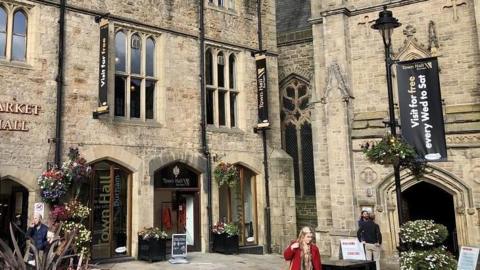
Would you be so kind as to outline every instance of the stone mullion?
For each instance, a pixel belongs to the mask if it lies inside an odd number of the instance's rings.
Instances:
[[[305,187],[303,171],[303,161],[301,137],[301,124],[297,122],[296,127],[296,135],[297,141],[296,139],[297,147],[297,151],[298,169],[298,173],[299,177],[298,181],[299,181],[300,192],[300,196],[303,197],[305,196]],[[297,90],[296,92],[296,96],[298,94]]]

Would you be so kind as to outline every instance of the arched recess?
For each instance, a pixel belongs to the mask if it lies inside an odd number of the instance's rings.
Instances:
[[[401,189],[404,191],[421,182],[426,182],[439,188],[452,195],[455,212],[455,222],[457,230],[457,238],[459,246],[468,243],[468,237],[467,222],[465,214],[467,209],[474,207],[473,200],[473,194],[472,189],[459,178],[445,170],[430,164],[427,164],[427,173],[417,180],[408,170],[401,171]],[[394,176],[392,172],[382,181],[376,187],[376,210],[379,212],[386,212],[383,214],[388,216],[387,221],[388,228],[383,229],[388,232],[387,242],[389,246],[387,247],[390,251],[394,251],[396,246],[398,246],[398,238],[399,226],[397,209]]]
[[[163,152],[158,155],[150,160],[148,164],[148,174],[150,177],[150,184],[153,184],[153,178],[154,172],[163,167],[175,162],[179,162],[183,163],[187,165],[193,169],[199,173],[197,174],[202,174],[205,172],[207,161],[202,155],[195,152],[183,151],[184,152],[178,151],[180,152]]]

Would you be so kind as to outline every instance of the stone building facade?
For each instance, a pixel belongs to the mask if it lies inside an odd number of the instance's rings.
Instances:
[[[480,2],[475,0],[459,1],[416,0],[408,1],[346,1],[329,0],[324,1],[312,1],[310,15],[307,21],[310,25],[311,38],[307,39],[302,31],[290,30],[283,33],[278,31],[280,90],[282,80],[291,76],[300,76],[310,84],[311,108],[315,177],[318,242],[322,253],[337,257],[340,238],[355,237],[360,211],[365,208],[374,211],[384,237],[382,252],[387,258],[394,254],[397,246],[399,225],[397,217],[393,168],[375,165],[367,161],[360,148],[361,144],[379,139],[388,131],[383,122],[388,118],[388,107],[385,75],[384,48],[381,37],[371,26],[384,4],[403,25],[393,32],[392,43],[394,60],[407,60],[434,56],[438,57],[448,153],[448,162],[428,163],[427,174],[418,181],[406,171],[401,172],[402,197],[406,219],[429,218],[446,225],[451,235],[446,244],[451,251],[457,252],[460,245],[480,245],[480,184],[478,180],[480,161],[480,91],[478,87],[479,36]],[[394,99],[398,100],[394,77]],[[398,106],[395,114],[399,115]],[[277,1],[283,3],[294,1]]]
[[[208,162],[212,171],[220,161],[236,164],[240,168],[241,190],[222,190],[212,180],[212,221],[238,222],[241,232],[240,245],[262,251],[266,244],[265,211],[266,205],[262,137],[254,132],[257,122],[257,90],[254,52],[258,50],[256,1],[75,1],[66,1],[65,25],[64,80],[61,120],[61,140],[56,141],[57,89],[60,1],[19,1],[3,0],[0,4],[0,47],[5,53],[0,55],[0,168],[2,205],[15,205],[10,211],[2,210],[2,234],[8,221],[19,214],[24,226],[32,215],[34,203],[41,201],[36,179],[55,158],[55,144],[60,144],[63,161],[69,147],[78,147],[81,153],[94,168],[95,174],[87,188],[91,195],[89,202],[94,210],[90,225],[93,230],[94,257],[104,258],[115,257],[117,248],[125,245],[128,255],[137,255],[137,233],[145,227],[159,226],[172,232],[188,231],[190,244],[193,250],[209,251],[210,230],[208,219]],[[272,246],[274,251],[279,251],[295,236],[294,183],[290,157],[281,149],[279,101],[272,97],[269,101],[271,127],[267,132],[267,150],[269,166]],[[278,97],[277,56],[274,1],[262,1],[263,47],[268,51],[268,96]],[[91,115],[99,105],[99,72],[100,26],[96,17],[103,24],[108,22],[108,80],[107,103],[109,111],[95,119]],[[206,131],[209,155],[203,151],[201,127],[201,53],[206,54]],[[200,53],[199,11],[203,7],[205,16],[205,51]],[[179,174],[191,181],[182,187],[174,183]],[[105,208],[114,213],[105,218]],[[104,254],[101,250],[106,247],[110,250]]]

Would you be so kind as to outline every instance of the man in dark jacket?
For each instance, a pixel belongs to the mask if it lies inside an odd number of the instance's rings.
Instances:
[[[375,215],[371,212],[369,220],[362,224],[357,232],[357,238],[363,243],[365,247],[366,259],[368,260],[372,260],[372,255],[374,260],[376,263],[376,270],[380,270],[380,246],[382,242],[382,236],[380,230],[379,225],[375,223]]]
[[[48,242],[47,239],[48,228],[46,225],[42,224],[42,218],[41,214],[37,213],[35,213],[33,219],[33,223],[32,221],[31,227],[28,228],[27,232],[27,236],[31,238],[33,243],[32,244],[36,247],[39,252],[44,251],[46,247]]]

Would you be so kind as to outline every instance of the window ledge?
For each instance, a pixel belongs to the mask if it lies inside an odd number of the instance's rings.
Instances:
[[[0,66],[12,67],[13,68],[18,68],[32,70],[33,68],[32,66],[24,62],[14,61],[9,61],[5,59],[0,59]]]
[[[207,131],[214,133],[222,133],[237,134],[241,134],[245,132],[237,127],[230,128],[228,127],[219,127],[211,125],[210,125],[208,126],[207,127]]]
[[[232,9],[225,7],[219,7],[219,6],[212,3],[208,3],[208,8],[214,10],[228,14],[235,16],[237,16],[238,15],[236,11],[233,9]]]
[[[116,124],[114,125],[129,126],[136,126],[151,127],[155,127],[160,128],[164,126],[154,120],[150,120],[144,121],[140,119],[126,119],[122,117],[118,117],[110,116],[106,118],[103,119],[109,119],[111,123]]]

